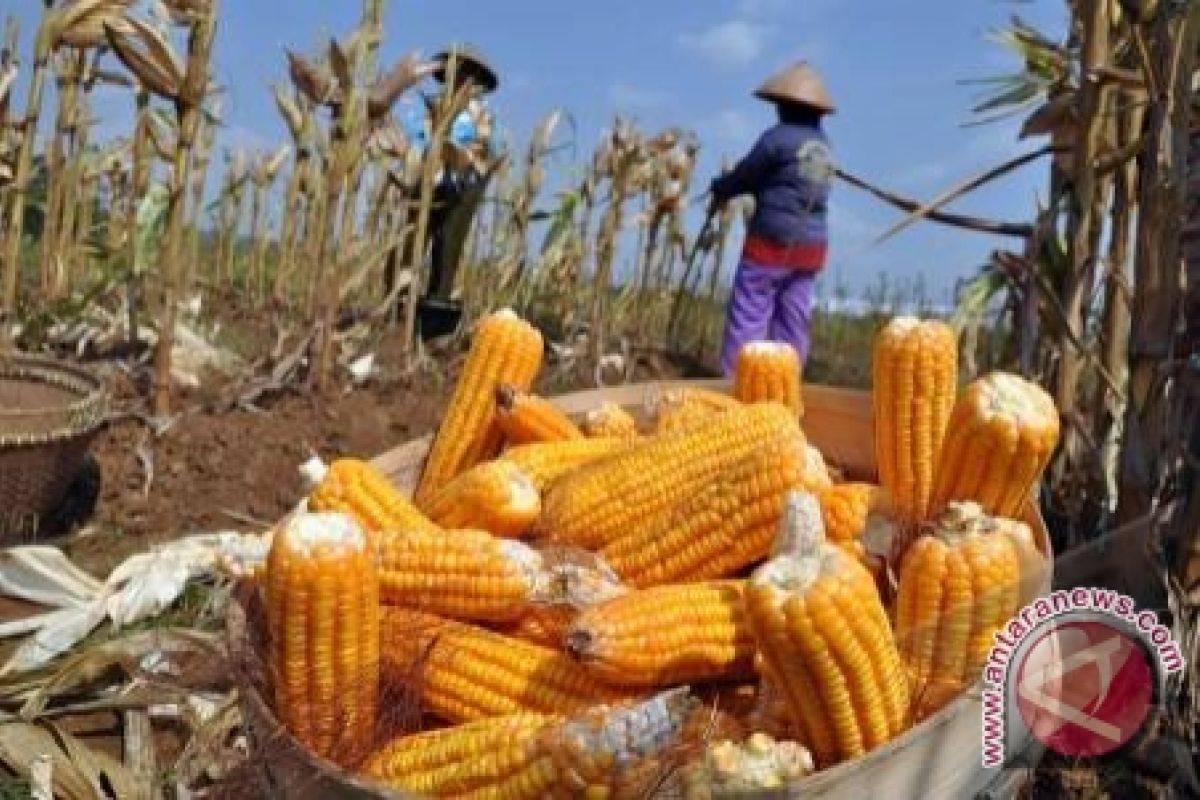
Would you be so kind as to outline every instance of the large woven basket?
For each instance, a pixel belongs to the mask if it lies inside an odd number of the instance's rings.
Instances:
[[[86,370],[47,359],[28,355],[0,355],[0,545],[10,545],[36,538],[42,532],[44,523],[61,504],[73,480],[78,476],[89,447],[103,420],[107,409],[107,393],[102,382]]]
[[[742,800],[783,800],[881,797],[898,800],[925,800],[929,798],[1012,798],[1025,775],[1024,767],[1037,762],[1042,752],[1026,732],[1008,740],[1009,753],[1020,754],[1010,768],[989,770],[981,767],[981,703],[977,686],[892,741],[859,758],[839,764],[779,790],[745,794]],[[242,707],[262,796],[290,800],[417,800],[414,796],[353,775],[306,751],[282,726],[271,709],[262,660],[262,600],[251,587],[244,587],[227,616],[227,633],[235,663],[239,665]],[[805,429],[809,439],[850,480],[876,480],[873,407],[870,393],[807,384],[804,388]],[[383,453],[373,461],[399,488],[412,492],[432,439],[427,436]],[[625,386],[554,397],[554,402],[572,417],[606,400],[631,408],[640,404],[648,386]],[[1051,587],[1053,552],[1045,524],[1032,502],[1024,515],[1047,559],[1046,568],[1029,589],[1044,595]],[[723,381],[687,381],[674,383],[728,391],[730,387]],[[653,800],[679,800],[678,794],[667,789]]]

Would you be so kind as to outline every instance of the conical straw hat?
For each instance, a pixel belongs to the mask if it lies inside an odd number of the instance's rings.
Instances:
[[[437,65],[432,75],[438,82],[444,82],[447,63],[452,55],[457,56],[458,64],[474,69],[482,83],[482,88],[487,92],[495,91],[499,84],[498,77],[496,73],[477,48],[469,44],[463,44],[453,46],[434,55],[433,62]]]
[[[774,102],[786,102],[803,104],[828,113],[836,112],[836,108],[819,75],[807,62],[801,61],[790,66],[771,77],[754,92],[755,97]]]

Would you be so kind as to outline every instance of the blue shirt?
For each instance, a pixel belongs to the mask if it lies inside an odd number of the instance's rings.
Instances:
[[[762,134],[750,152],[729,172],[715,179],[710,188],[715,199],[721,202],[743,194],[753,194],[757,203],[747,233],[783,245],[812,245],[826,243],[828,236],[826,207],[833,177],[832,154],[825,134],[818,126],[781,122]]]
[[[404,132],[413,147],[422,152],[428,147],[431,130],[430,118],[423,104],[410,103],[401,116],[401,122]],[[461,147],[473,145],[478,139],[477,127],[474,119],[468,111],[464,110],[452,122],[448,137],[449,141]]]

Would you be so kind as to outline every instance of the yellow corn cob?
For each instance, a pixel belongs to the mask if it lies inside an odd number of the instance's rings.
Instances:
[[[646,402],[648,415],[653,421],[653,428],[656,433],[665,433],[685,430],[703,421],[714,414],[732,410],[742,405],[734,397],[711,390],[690,387],[662,390],[651,393]]]
[[[580,612],[566,631],[567,651],[581,660],[592,673],[611,684],[641,687],[663,686],[752,677],[755,643],[743,610],[741,581],[726,580],[670,585],[638,590]]]
[[[417,530],[435,532],[441,529],[417,509],[378,469],[368,462],[350,457],[333,461],[327,468],[319,464],[311,474],[317,484],[308,497],[308,508],[313,511],[341,512],[351,514],[368,533],[373,534],[383,530]]]
[[[529,715],[510,715],[402,738],[373,755],[369,763],[369,773],[403,789],[433,798],[494,798],[498,800],[533,800],[581,798],[632,798],[645,796],[661,766],[657,757],[677,742],[694,705],[683,691],[677,690],[644,701],[612,707],[598,706],[563,720]]]
[[[292,516],[274,534],[266,568],[266,607],[270,641],[268,661],[274,687],[275,710],[282,724],[310,751],[343,765],[353,765],[373,747],[380,680],[379,639],[380,617],[377,574],[368,537],[352,517],[338,513],[309,513]]]
[[[536,742],[538,735],[559,719],[553,716],[529,713],[520,713],[483,719],[399,738],[372,754],[365,764],[363,774],[408,792],[432,798],[475,796],[516,797],[518,792],[550,789],[555,781],[554,764],[549,754],[539,754]]]
[[[780,790],[814,771],[813,757],[804,747],[793,741],[777,741],[765,733],[757,732],[741,743],[725,740],[710,742],[699,759],[685,766],[680,776],[683,800],[713,800],[717,798],[753,797]]]
[[[548,400],[537,395],[522,391],[507,384],[502,384],[497,391],[497,417],[500,428],[508,444],[513,445],[581,439],[584,435],[569,417]]]
[[[507,383],[521,390],[529,390],[541,366],[544,345],[541,333],[507,309],[488,316],[479,324],[462,370],[449,402],[445,416],[437,431],[415,495],[416,505],[423,509],[430,498],[460,473],[496,455],[502,442],[502,435],[496,421],[496,392],[501,384]]]
[[[997,522],[983,513],[977,504],[951,503],[927,529],[927,534],[917,538],[904,556],[899,573],[896,607],[896,638],[922,713],[930,713],[975,681],[992,645],[994,635],[1019,608],[1020,561],[1016,545]]]
[[[924,321],[909,317],[898,317],[887,324],[876,338],[873,357],[874,388],[873,392],[877,461],[881,485],[888,491],[896,518],[911,525],[926,519],[932,510],[930,506],[935,470],[955,398],[957,379],[957,344],[953,328],[939,321]],[[899,540],[896,546],[902,549],[905,543]]]
[[[510,448],[503,453],[502,460],[516,464],[533,482],[540,494],[545,492],[554,481],[569,473],[586,465],[630,448],[636,442],[614,438],[598,438],[559,442],[531,444]]]
[[[500,629],[502,634],[556,649],[561,649],[565,646],[567,629],[581,610],[607,602],[626,594],[628,590],[620,584],[615,575],[602,563],[570,563],[566,558],[558,560],[548,571],[535,601],[527,604],[522,615],[515,623]]]
[[[501,459],[484,463],[469,469],[447,483],[444,488],[430,496],[425,507],[430,518],[440,526],[450,529],[476,528],[504,537],[520,537],[537,520],[541,509],[541,500],[535,484],[516,464],[508,460]]]
[[[737,357],[733,385],[733,396],[744,404],[772,400],[780,403],[791,409],[799,418],[803,413],[801,390],[801,366],[797,351],[787,343],[762,341],[749,343],[742,348]]]
[[[582,429],[586,436],[590,438],[636,438],[639,434],[637,423],[633,415],[620,406],[610,401],[605,401],[598,407],[588,412],[583,420]]]
[[[909,712],[908,687],[886,614],[870,574],[840,549],[824,541],[818,502],[809,494],[798,492],[790,496],[780,537],[793,543],[776,549],[796,553],[776,556],[755,570],[745,589],[747,612],[760,651],[763,676],[783,695],[802,740],[810,747],[818,765],[823,767],[861,755],[891,739],[907,727]]]
[[[866,529],[869,517],[872,513],[886,508],[886,496],[878,485],[866,483],[852,482],[830,486],[817,494],[821,509],[823,526],[828,540],[834,543],[844,543],[858,540]]]
[[[478,530],[452,530],[437,532],[411,531],[385,532],[379,539],[381,595],[384,601],[411,607],[453,619],[489,621],[513,620],[523,614],[533,595],[545,565],[540,554],[523,543],[499,538]]]
[[[1019,517],[1057,444],[1060,425],[1058,413],[1050,396],[1037,385],[1015,375],[995,371],[972,382],[964,391],[954,407],[949,429],[939,462],[933,494],[935,510],[954,500],[977,501],[988,514],[1010,518]]]
[[[542,751],[549,754],[557,767],[558,780],[547,798],[611,798],[615,800],[632,800],[649,797],[671,766],[664,757],[672,747],[680,743],[688,723],[699,710],[685,687],[666,691],[643,701],[589,708],[560,725],[551,726],[538,738]]]
[[[564,477],[547,492],[537,530],[551,540],[598,552],[623,580],[635,587],[729,576],[767,554],[777,526],[787,490],[804,485],[804,437],[793,414],[778,403],[747,405],[719,414],[690,431],[660,436]]]
[[[565,715],[599,702],[615,701],[629,696],[600,683],[566,654],[465,623],[453,621],[399,607],[383,607],[382,648],[384,680],[410,685],[417,690],[428,710],[451,722],[465,722],[485,717],[529,711]]]

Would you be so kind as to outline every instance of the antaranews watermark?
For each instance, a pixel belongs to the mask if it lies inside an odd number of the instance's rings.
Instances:
[[[982,766],[999,767],[1004,763],[1009,732],[1022,728],[1047,747],[1067,756],[1081,757],[1106,755],[1130,741],[1141,729],[1166,676],[1184,670],[1184,659],[1170,632],[1151,611],[1137,611],[1132,598],[1107,588],[1081,588],[1058,590],[1025,606],[997,634],[983,670],[982,715]]]

